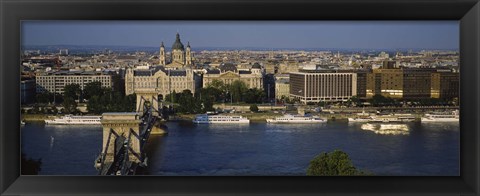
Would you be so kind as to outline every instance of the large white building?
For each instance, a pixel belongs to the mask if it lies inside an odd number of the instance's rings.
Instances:
[[[352,97],[357,95],[357,74],[352,72],[323,71],[308,71],[303,72],[296,72],[290,73],[290,95],[304,103],[325,101],[329,102],[336,101],[346,101]]]
[[[192,69],[177,69],[175,70],[167,69],[163,66],[153,66],[147,69],[134,69],[130,68],[126,70],[125,81],[126,95],[141,92],[148,92],[155,93],[159,95],[159,97],[163,97],[169,94],[174,91],[178,94],[184,90],[190,90],[194,94],[199,85],[200,80],[198,75],[194,73]]]
[[[167,95],[173,92],[179,93],[185,90],[190,90],[194,95],[197,88],[201,88],[201,76],[197,75],[192,68],[193,62],[193,56],[190,45],[188,42],[186,49],[180,39],[180,36],[177,32],[176,38],[173,44],[170,58],[167,58],[167,52],[165,51],[164,42],[161,43],[159,54],[159,65],[133,68],[129,68],[126,70],[125,81],[125,91],[127,95],[135,93],[139,94],[144,93],[154,94],[161,99]]]
[[[112,82],[112,75],[106,74],[102,72],[92,71],[58,71],[54,72],[48,72],[43,75],[36,75],[36,92],[39,93],[49,92],[52,93],[54,92],[59,94],[63,94],[65,86],[69,84],[79,84],[80,88],[83,90],[86,84],[91,82],[98,81],[102,83],[102,87],[108,88],[112,88],[113,83]]]
[[[237,65],[230,63],[222,63],[218,69],[211,69],[204,71],[206,72],[203,76],[203,87],[206,87],[215,80],[221,81],[225,84],[230,84],[237,80],[244,82],[248,88],[254,88],[263,89],[263,72],[260,64],[256,63],[252,65],[250,69],[237,69]]]

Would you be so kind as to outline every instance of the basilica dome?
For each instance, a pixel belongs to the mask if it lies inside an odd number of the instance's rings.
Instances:
[[[176,39],[172,46],[172,50],[182,50],[183,52],[184,48],[184,45],[181,43],[179,34],[177,32],[176,37]]]

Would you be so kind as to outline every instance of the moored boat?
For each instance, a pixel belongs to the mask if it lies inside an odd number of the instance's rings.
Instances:
[[[240,116],[236,116],[232,115],[233,116],[227,115],[214,115],[202,114],[198,114],[200,115],[196,115],[195,119],[192,120],[193,123],[200,124],[239,124],[250,123],[250,120],[244,117]]]
[[[377,114],[371,113],[366,113],[363,109],[362,113],[356,113],[354,117],[350,117],[348,118],[348,122],[371,122],[373,118],[371,118]]]
[[[286,114],[286,115],[279,117],[278,117],[271,119],[266,119],[267,123],[322,123],[327,122],[327,120],[319,117],[317,116],[308,116],[296,115]]]
[[[372,116],[372,120],[368,121],[371,122],[381,122],[385,123],[392,122],[411,122],[415,120],[415,118],[413,115],[409,114],[390,114],[386,115],[382,115]]]
[[[64,115],[66,116],[56,117],[50,117],[50,119],[45,120],[45,124],[56,125],[100,125],[101,123],[101,116],[80,116],[68,115]]]
[[[425,114],[424,117],[421,118],[421,122],[459,122],[459,112],[460,111],[456,110],[451,112],[447,112],[439,113],[440,112],[435,113]]]

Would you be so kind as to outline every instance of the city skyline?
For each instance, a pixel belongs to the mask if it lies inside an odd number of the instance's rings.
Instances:
[[[257,21],[253,22],[245,21],[231,21],[227,22],[221,21],[23,21],[22,26],[22,46],[63,45],[91,46],[96,45],[143,47],[159,47],[160,43],[164,42],[168,49],[173,42],[175,34],[180,33],[182,42],[190,42],[193,48],[249,48],[280,49],[284,48],[297,49],[322,48],[337,49],[420,49],[459,50],[459,26],[458,21]]]

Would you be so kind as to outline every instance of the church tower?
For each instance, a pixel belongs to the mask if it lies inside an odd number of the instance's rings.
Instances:
[[[189,42],[187,43],[186,54],[186,65],[192,65],[192,61],[193,57],[192,59],[191,48]]]
[[[184,65],[185,63],[185,51],[184,46],[181,42],[179,33],[176,34],[176,39],[173,45],[172,46],[172,63],[176,63]]]
[[[159,64],[162,65],[166,65],[166,59],[165,48],[163,42],[162,42],[160,47],[159,56]]]
[[[126,95],[133,94],[134,92],[134,72],[132,68],[126,68],[125,81],[125,91]]]

